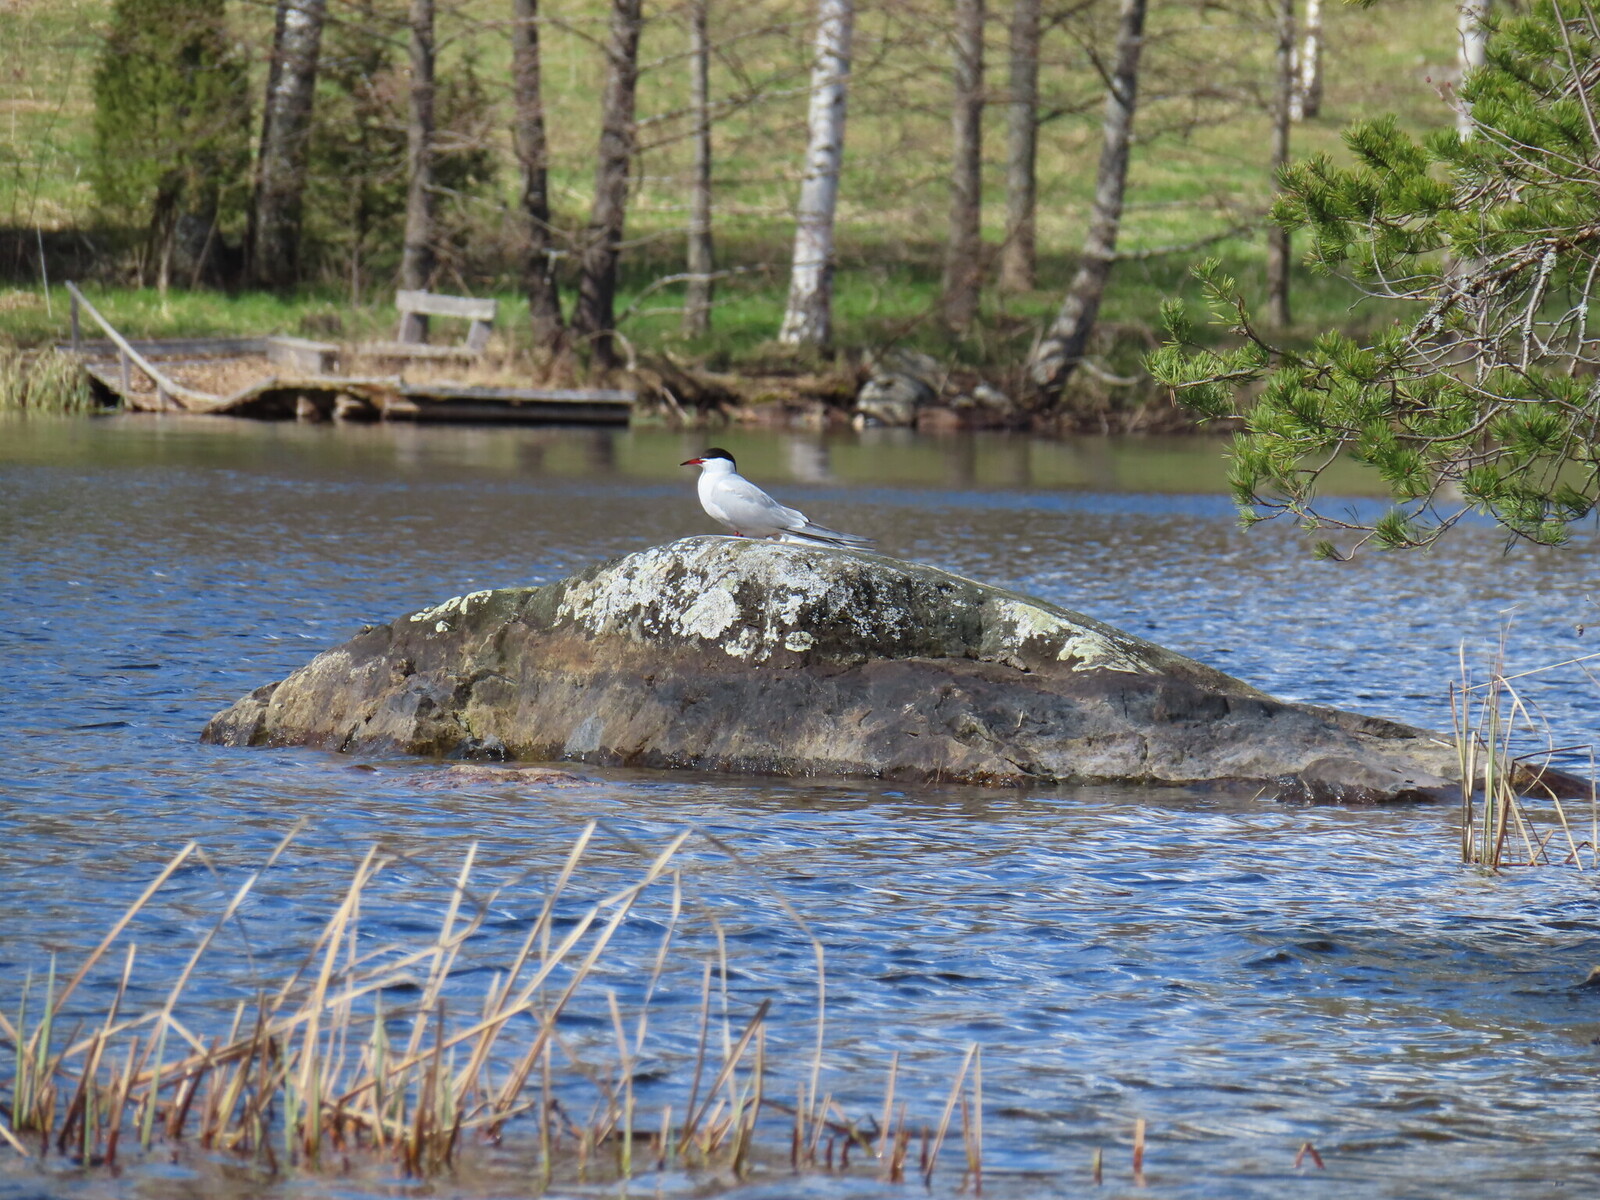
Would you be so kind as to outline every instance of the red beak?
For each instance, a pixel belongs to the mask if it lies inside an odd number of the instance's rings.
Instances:
[[[703,465],[703,458],[696,458],[692,458],[679,464],[681,465]]]

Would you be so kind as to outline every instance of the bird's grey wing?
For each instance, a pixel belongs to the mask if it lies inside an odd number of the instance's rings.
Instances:
[[[758,487],[742,477],[726,480],[719,490],[718,501],[735,527],[759,531],[786,529],[805,524],[804,515],[779,503]]]

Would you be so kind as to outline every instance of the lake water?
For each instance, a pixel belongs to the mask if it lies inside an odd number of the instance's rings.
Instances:
[[[312,942],[370,844],[393,855],[364,912],[364,934],[380,941],[428,938],[469,843],[480,846],[475,887],[500,889],[482,935],[462,951],[462,994],[516,942],[584,823],[602,822],[572,890],[575,906],[627,884],[680,829],[683,911],[671,960],[648,1003],[654,1058],[642,1106],[678,1094],[697,1028],[702,964],[725,944],[734,1025],[770,997],[769,1093],[793,1097],[817,1039],[815,937],[826,953],[823,1085],[853,1117],[876,1110],[892,1052],[913,1114],[935,1122],[966,1047],[982,1046],[986,1195],[1077,1194],[1102,1148],[1108,1196],[1129,1193],[1133,1122],[1147,1122],[1146,1189],[1172,1197],[1532,1195],[1589,1185],[1600,1162],[1600,991],[1577,987],[1600,961],[1600,876],[1557,867],[1492,875],[1460,865],[1454,810],[1289,808],[1242,793],[1103,788],[1006,791],[591,770],[576,788],[462,780],[439,765],[200,746],[196,735],[211,714],[356,631],[469,590],[550,581],[592,562],[711,528],[681,462],[707,435],[651,431],[345,428],[117,417],[82,421],[0,420],[0,877],[0,1011],[14,1015],[26,971],[76,963],[186,840],[205,850],[129,928],[140,962],[129,1005],[153,1004],[236,888],[298,821],[305,829],[250,903],[191,992],[196,1024],[286,977]],[[1237,529],[1214,441],[909,437],[716,434],[748,474],[823,523],[875,536],[886,551],[1029,592],[1156,640],[1279,694],[1441,727],[1462,654],[1480,678],[1503,638],[1511,669],[1533,668],[1599,649],[1578,627],[1600,621],[1593,540],[1553,553],[1506,547],[1490,528],[1466,527],[1434,553],[1314,563],[1291,528]],[[17,1159],[0,1146],[0,1196],[266,1196],[285,1188],[195,1154],[108,1173]],[[602,1057],[611,1036],[605,989],[636,1020],[671,896],[651,893],[572,1012],[573,1051]],[[1600,712],[1600,687],[1569,667],[1519,681],[1558,747],[1588,743]],[[734,1194],[761,1197],[907,1195],[864,1171],[790,1179],[781,1125],[771,1160]],[[514,1125],[506,1144],[423,1194],[531,1195]],[[293,1183],[296,1196],[418,1194],[418,1185],[373,1171]],[[122,963],[120,947],[77,993],[87,1019],[104,1010]],[[717,1181],[645,1176],[631,1190],[701,1195]],[[954,1134],[933,1190],[952,1195],[962,1180]],[[1293,1166],[1309,1140],[1327,1167]]]

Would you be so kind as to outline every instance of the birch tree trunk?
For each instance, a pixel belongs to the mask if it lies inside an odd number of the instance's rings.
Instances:
[[[1294,69],[1295,83],[1293,102],[1291,106],[1291,119],[1296,122],[1319,117],[1323,91],[1321,60],[1323,33],[1321,10],[1321,0],[1307,0],[1304,21],[1304,31]]]
[[[434,269],[434,194],[433,173],[435,118],[434,0],[410,0],[410,67],[407,176],[407,202],[400,284],[407,289],[428,289]],[[401,335],[403,341],[426,341],[427,316],[408,312]]]
[[[982,119],[984,104],[984,0],[955,0],[955,32],[953,48],[953,80],[951,198],[942,286],[942,308],[946,326],[958,331],[968,328],[977,315],[982,268],[981,217]]]
[[[1459,43],[1459,63],[1461,75],[1482,66],[1485,60],[1486,31],[1484,23],[1490,12],[1492,0],[1461,0],[1458,10],[1457,24]],[[1457,99],[1457,129],[1463,138],[1472,136],[1474,128],[1470,107]]]
[[[714,258],[712,232],[712,157],[710,87],[709,83],[710,49],[707,31],[707,0],[694,0],[690,14],[691,107],[693,126],[693,155],[686,265],[688,277],[681,330],[687,336],[701,336],[709,332],[713,293]]]
[[[1006,190],[1007,204],[1006,234],[1001,253],[999,284],[1004,291],[1031,291],[1036,285],[1036,246],[1035,235],[1038,84],[1041,0],[1015,0],[1009,34],[1009,57]]]
[[[1090,222],[1079,266],[1058,314],[1028,360],[1028,380],[1042,403],[1058,404],[1065,383],[1082,360],[1116,258],[1116,244],[1124,198],[1134,116],[1136,108],[1139,65],[1147,0],[1121,0],[1112,74],[1105,107],[1102,149]]]
[[[605,369],[617,365],[613,334],[615,321],[614,308],[617,271],[626,213],[631,163],[636,146],[635,99],[638,71],[637,58],[642,19],[642,0],[612,0],[607,45],[595,194],[582,252],[577,300],[572,322],[573,332],[592,346],[596,363]]]
[[[553,244],[548,191],[548,144],[543,111],[538,0],[512,0],[513,143],[521,174],[521,205],[527,244],[521,272],[522,287],[529,305],[530,330],[535,348],[558,355],[563,348],[564,327],[552,255]]]
[[[834,260],[834,224],[842,159],[853,18],[853,0],[819,0],[808,122],[808,144],[798,207],[789,296],[778,339],[783,344],[825,346],[831,338],[831,307]]]
[[[260,286],[281,287],[294,283],[298,277],[301,224],[310,125],[326,0],[278,0],[273,52],[270,68],[249,234],[251,276]]]
[[[1294,55],[1295,43],[1295,0],[1277,0],[1276,31],[1276,85],[1272,116],[1271,165],[1275,193],[1281,172],[1288,164],[1292,104],[1296,86]],[[1269,325],[1280,330],[1290,325],[1289,273],[1291,248],[1289,230],[1269,220],[1266,265],[1267,300],[1266,318]]]

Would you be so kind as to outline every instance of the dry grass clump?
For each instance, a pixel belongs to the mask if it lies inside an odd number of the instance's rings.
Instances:
[[[1576,829],[1558,792],[1540,777],[1555,756],[1584,748],[1554,746],[1547,728],[1515,685],[1518,680],[1575,665],[1598,684],[1587,665],[1600,654],[1588,655],[1509,675],[1504,671],[1504,635],[1486,681],[1473,683],[1463,653],[1461,657],[1461,680],[1450,684],[1450,705],[1461,780],[1461,861],[1493,868],[1559,863],[1593,870],[1600,862],[1600,800],[1595,793],[1593,752],[1591,746],[1588,836]],[[1518,753],[1513,744],[1531,738],[1546,742],[1538,751]],[[1542,819],[1529,808],[1530,799],[1549,805],[1549,814]]]
[[[726,955],[703,963],[697,1046],[681,1097],[644,1111],[634,1090],[646,1044],[648,1003],[668,961],[682,909],[681,879],[673,864],[689,833],[672,838],[634,883],[591,905],[569,924],[555,915],[595,832],[591,823],[578,838],[515,953],[496,972],[466,971],[463,955],[496,898],[468,891],[477,847],[469,848],[433,938],[421,946],[374,946],[358,936],[364,893],[392,858],[369,850],[309,953],[287,979],[235,1007],[224,1031],[207,1035],[181,1009],[185,991],[214,943],[291,839],[237,889],[159,1002],[133,1012],[128,997],[139,964],[136,944],[127,944],[110,1006],[91,1015],[72,1002],[86,978],[168,880],[198,852],[192,842],[171,860],[64,983],[53,962],[43,981],[29,977],[0,1028],[11,1062],[0,1052],[0,1135],[18,1154],[60,1155],[84,1165],[114,1166],[131,1153],[188,1146],[245,1160],[266,1171],[344,1169],[359,1155],[421,1177],[447,1170],[472,1149],[522,1135],[537,1158],[542,1180],[619,1178],[667,1167],[745,1176],[755,1156],[776,1163],[781,1147],[758,1148],[757,1137],[787,1134],[787,1159],[794,1170],[848,1170],[853,1159],[891,1181],[915,1171],[930,1182],[958,1113],[967,1180],[982,1188],[981,1055],[968,1049],[936,1125],[918,1125],[895,1099],[897,1060],[891,1061],[880,1113],[854,1118],[819,1088],[824,986],[818,975],[818,1048],[792,1097],[771,1096],[767,1043],[770,997],[739,1023],[728,1017]],[[595,968],[647,889],[670,889],[669,912],[642,1005],[630,1028],[613,991],[595,996]],[[612,1059],[598,1068],[567,1042],[558,1021],[582,992],[585,1011],[609,1019]],[[479,994],[463,1004],[463,981],[487,976]],[[587,1117],[576,1114],[581,1093],[594,1097]],[[713,1000],[719,970],[723,997],[719,1021]]]
[[[92,395],[86,374],[74,356],[54,350],[31,352],[0,346],[0,410],[26,410],[39,412],[78,413],[90,411],[98,407]]]

